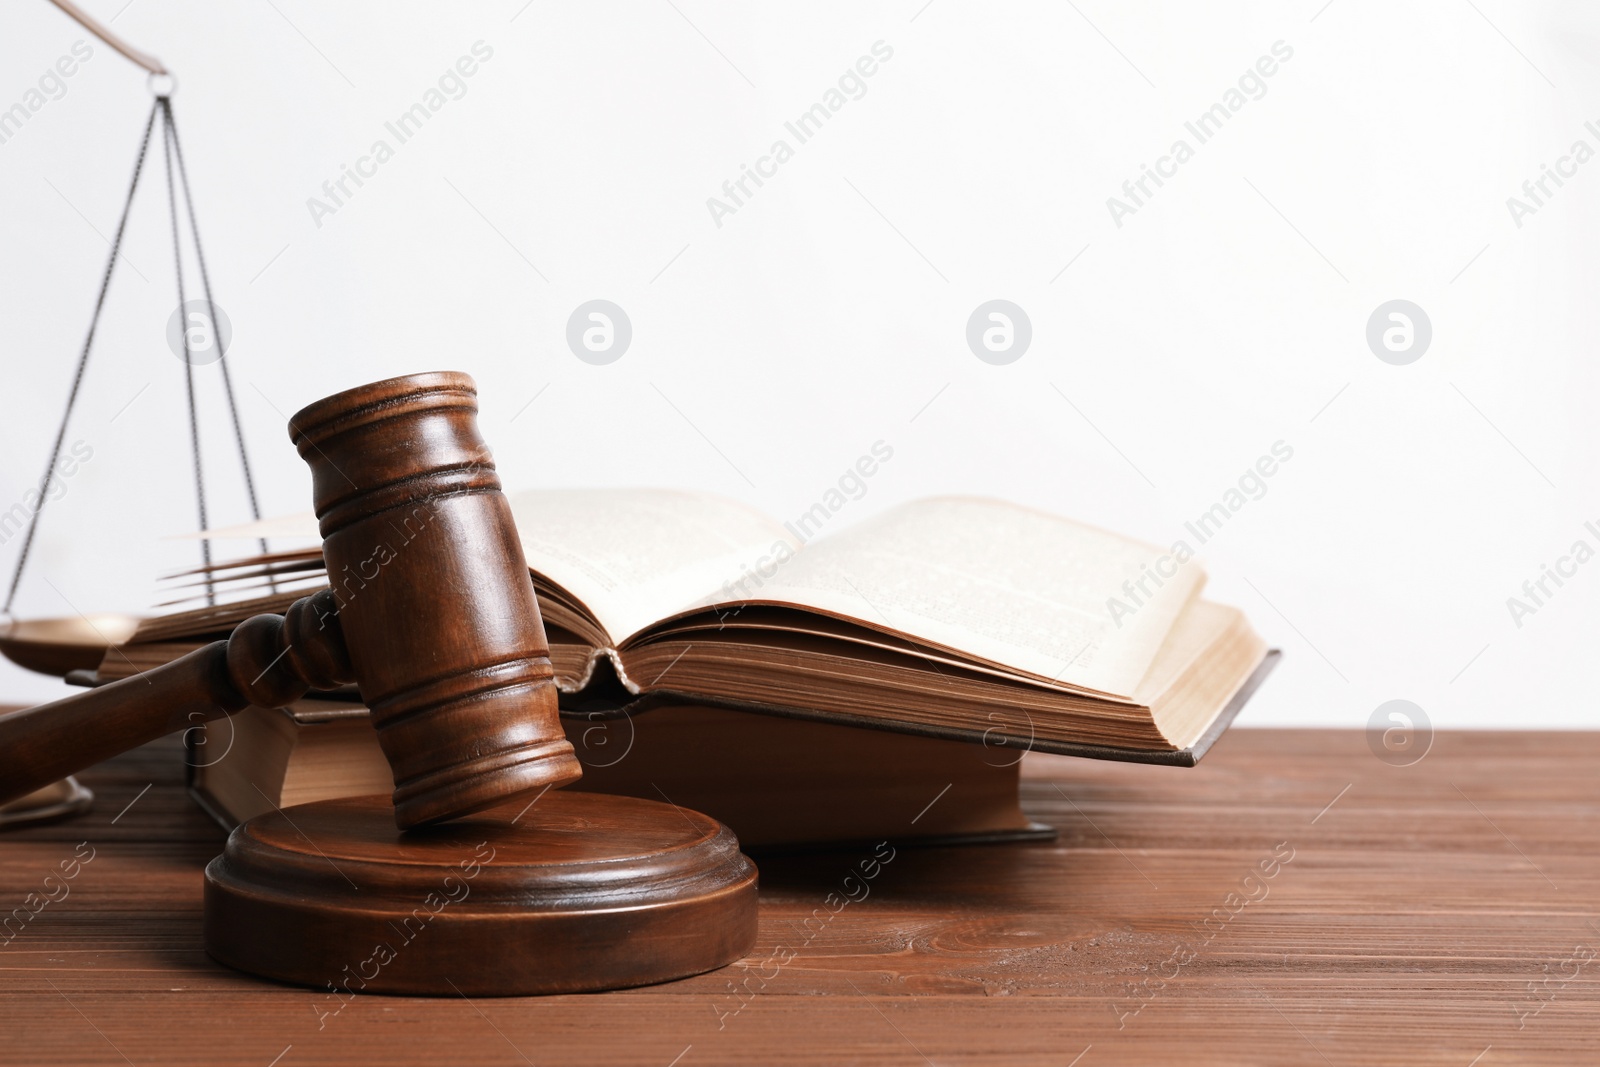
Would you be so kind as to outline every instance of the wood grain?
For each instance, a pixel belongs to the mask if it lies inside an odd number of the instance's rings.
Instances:
[[[326,1063],[617,1064],[1116,1064],[1436,1064],[1454,1067],[1593,1062],[1600,1025],[1600,964],[1580,958],[1600,945],[1600,733],[1441,733],[1421,764],[1395,769],[1374,758],[1360,732],[1231,730],[1192,771],[1033,756],[1024,763],[1024,808],[1062,831],[1057,843],[898,851],[863,882],[869,851],[763,859],[758,945],[741,964],[683,981],[617,993],[502,1000],[359,996],[330,1016],[310,992],[251,979],[208,961],[201,948],[201,869],[221,849],[222,835],[181,793],[181,749],[169,738],[108,762],[84,777],[100,796],[96,811],[80,820],[0,835],[0,916],[19,906],[86,841],[95,855],[0,951],[0,1063],[297,1065]],[[1229,912],[1229,893],[1258,898]]]

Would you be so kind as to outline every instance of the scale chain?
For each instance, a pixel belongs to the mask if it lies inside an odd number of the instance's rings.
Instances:
[[[153,104],[145,126],[123,210],[112,241],[101,283],[62,418],[39,487],[40,499],[31,516],[12,578],[6,600],[0,612],[10,614],[31,549],[40,516],[48,499],[47,490],[58,461],[64,438],[80,389],[114,268],[144,164],[156,115],[160,105],[159,101]]]

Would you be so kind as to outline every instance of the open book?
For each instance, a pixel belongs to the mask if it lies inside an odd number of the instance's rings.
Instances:
[[[509,496],[548,634],[557,681],[567,706],[637,711],[660,704],[725,706],[1051,751],[1155,762],[1192,763],[1233,715],[1270,664],[1266,648],[1239,610],[1201,600],[1204,572],[1191,560],[1160,576],[1151,567],[1166,554],[1158,548],[1048,514],[994,500],[946,497],[912,502],[815,541],[734,501],[704,493],[641,490],[535,490]],[[249,598],[147,619],[130,643],[107,654],[100,678],[123,677],[223,634],[249,614],[280,609],[319,584],[361,583],[359,574],[323,574],[318,550],[216,564],[208,574],[220,592]],[[227,533],[255,537],[254,526]],[[294,532],[279,519],[272,533]]]

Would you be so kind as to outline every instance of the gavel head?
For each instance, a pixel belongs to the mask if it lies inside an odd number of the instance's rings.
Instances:
[[[465,814],[578,779],[582,770],[561,728],[546,638],[524,554],[492,460],[476,426],[476,383],[465,373],[438,372],[391,379],[330,396],[303,409],[291,419],[291,438],[311,469],[326,566],[349,663],[394,775],[396,822],[403,829]]]

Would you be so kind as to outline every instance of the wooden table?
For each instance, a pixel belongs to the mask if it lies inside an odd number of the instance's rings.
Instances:
[[[0,835],[0,908],[18,907],[62,861],[93,850],[62,900],[46,905],[0,953],[0,1062],[25,1064],[540,1064],[1079,1064],[1437,1064],[1457,1067],[1600,1061],[1600,733],[1442,733],[1419,765],[1396,769],[1373,757],[1361,732],[1233,730],[1194,771],[1033,757],[1026,764],[1025,807],[1061,830],[1058,843],[898,851],[860,900],[833,910],[824,903],[861,856],[848,852],[762,861],[761,941],[741,965],[673,984],[610,994],[508,1000],[357,997],[345,1002],[258,981],[211,963],[200,948],[201,871],[223,839],[182,793],[179,749],[170,739],[112,761],[83,776],[100,799],[89,817]]]

